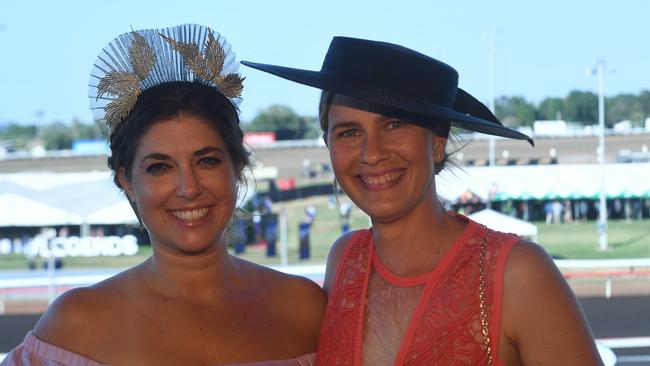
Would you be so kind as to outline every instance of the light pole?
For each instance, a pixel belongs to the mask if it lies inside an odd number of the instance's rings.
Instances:
[[[496,115],[495,104],[495,70],[496,48],[496,35],[499,30],[495,27],[485,34],[484,33],[482,38],[488,42],[488,69],[489,83],[488,88],[489,92],[488,103],[488,107],[492,113]],[[488,140],[488,166],[493,167],[495,166],[495,138],[493,135],[489,135]],[[487,200],[487,208],[490,209],[492,201],[492,195],[489,193]]]
[[[495,76],[496,44],[496,37],[498,30],[496,27],[491,29],[489,33],[483,35],[483,39],[488,42],[488,64],[489,86],[489,90],[488,107],[493,114],[496,114],[495,98]],[[495,137],[491,135],[489,137],[489,150],[488,154],[489,158],[489,166],[495,166]]]
[[[608,249],[607,228],[607,205],[605,187],[605,134],[604,111],[604,84],[605,60],[598,60],[595,67],[589,70],[591,75],[597,74],[598,78],[598,111],[599,133],[599,139],[598,158],[601,169],[601,175],[599,201],[599,217],[598,221],[599,243],[599,249],[603,251]]]

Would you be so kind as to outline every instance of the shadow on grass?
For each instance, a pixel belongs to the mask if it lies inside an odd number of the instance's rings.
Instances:
[[[621,248],[635,244],[639,242],[644,239],[648,238],[649,235],[650,237],[650,230],[637,236],[623,241],[618,242],[614,242],[609,245],[614,248]]]

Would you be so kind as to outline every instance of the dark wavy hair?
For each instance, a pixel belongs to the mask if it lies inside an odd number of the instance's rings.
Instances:
[[[237,109],[234,104],[213,87],[196,82],[168,82],[150,88],[142,92],[132,110],[128,115],[109,136],[111,155],[107,160],[108,166],[114,173],[113,182],[122,190],[117,173],[120,169],[124,167],[125,178],[130,179],[131,170],[136,150],[141,139],[152,125],[182,114],[190,115],[206,121],[221,137],[224,141],[233,166],[239,174],[239,181],[243,182],[243,168],[251,168],[250,155],[243,143],[243,132],[240,127],[240,123]]]

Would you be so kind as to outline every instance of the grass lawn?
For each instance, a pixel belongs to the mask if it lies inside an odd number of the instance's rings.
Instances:
[[[327,197],[314,197],[282,203],[276,203],[273,208],[274,211],[286,210],[287,218],[287,232],[288,264],[325,264],[331,244],[341,235],[341,224],[336,207],[330,208],[327,203]],[[305,209],[312,204],[317,210],[316,218],[311,227],[310,237],[311,249],[311,259],[299,261],[299,247],[298,224],[303,220]],[[278,252],[278,257],[268,259],[265,255],[265,248],[259,247],[249,247],[241,257],[261,264],[280,264],[279,249],[279,239],[277,244]],[[370,227],[368,218],[363,212],[355,207],[352,211],[350,225],[352,229],[365,228]],[[341,202],[345,197],[340,197]]]
[[[650,220],[628,222],[622,221],[610,221],[608,225],[609,251],[598,251],[598,234],[595,222],[553,225],[547,225],[543,222],[536,222],[539,229],[538,239],[551,255],[557,258],[576,259],[635,258],[650,258]],[[325,263],[330,246],[340,234],[340,224],[337,209],[328,207],[327,197],[322,196],[275,204],[273,211],[286,210],[288,226],[288,264],[321,264]],[[142,245],[137,255],[130,257],[123,257],[64,258],[64,266],[69,268],[128,267],[140,262],[151,255],[151,247]],[[298,224],[304,216],[305,208],[312,204],[317,210],[317,215],[311,229],[311,259],[299,261],[298,236]],[[265,247],[249,245],[241,257],[262,264],[273,265],[280,264],[278,239],[278,257],[266,258]],[[0,270],[28,268],[25,258],[18,255],[4,256],[0,257]],[[355,207],[352,212],[351,225],[352,229],[369,227],[368,217]],[[342,195],[341,200],[348,199]]]
[[[150,256],[152,251],[150,246],[141,245],[137,254],[133,256],[121,256],[111,257],[107,256],[89,257],[67,257],[63,259],[64,267],[67,268],[124,268],[132,266],[141,262]],[[28,269],[28,263],[24,256],[14,254],[12,255],[0,255],[0,270],[5,270]],[[44,260],[40,258],[37,262],[37,267],[42,268]]]
[[[608,222],[608,250],[600,251],[598,247],[598,240],[599,236],[595,222],[553,225],[547,225],[543,222],[535,222],[539,230],[539,241],[551,255],[557,258],[574,259],[598,259],[621,258],[650,258],[650,220],[625,222],[625,220],[613,220]]]

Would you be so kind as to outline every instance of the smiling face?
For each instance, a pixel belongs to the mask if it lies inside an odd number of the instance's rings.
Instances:
[[[237,197],[236,182],[240,172],[234,168],[223,140],[219,134],[204,120],[187,114],[181,114],[175,117],[153,124],[139,141],[130,174],[126,175],[123,169],[118,172],[118,178],[129,199],[133,201],[154,245],[159,249],[171,250],[189,254],[205,251],[220,243],[225,244],[227,226],[233,214]]]
[[[337,181],[354,202],[376,222],[393,222],[426,208],[435,206],[434,163],[443,158],[446,138],[434,135],[432,131],[402,120],[346,106],[333,104],[328,110],[327,143],[333,168]]]

